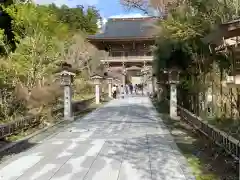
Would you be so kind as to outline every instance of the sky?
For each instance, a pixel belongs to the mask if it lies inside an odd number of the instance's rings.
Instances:
[[[73,7],[77,5],[86,5],[84,6],[90,5],[94,5],[100,12],[101,16],[105,19],[115,17],[115,18],[120,17],[138,17],[142,16],[141,12],[134,10],[128,10],[121,5],[119,1],[121,0],[34,0],[39,4],[48,4],[55,3],[55,4],[60,6],[64,4],[68,5],[69,7]]]

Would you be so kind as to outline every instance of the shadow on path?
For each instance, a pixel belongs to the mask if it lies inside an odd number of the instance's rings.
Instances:
[[[12,147],[1,152],[0,153],[0,162],[5,160],[11,157],[12,156],[19,154],[28,150],[29,149],[33,148],[38,145],[39,145],[39,142],[46,139],[59,132],[64,128],[65,128],[71,124],[73,122],[61,122],[61,123],[54,126],[29,139],[24,140],[17,144],[12,146]],[[77,119],[81,118],[85,116],[89,113],[93,112],[98,107],[94,106],[96,107],[91,107],[86,109],[86,110],[80,112],[76,112],[75,115],[75,119]],[[9,145],[14,144],[14,142],[8,141],[4,141],[4,146],[8,146]]]
[[[104,106],[73,122],[66,127],[54,134],[34,148],[32,148],[22,154],[20,160],[13,157],[9,163],[23,163],[27,157],[31,157],[33,161],[26,170],[24,166],[16,168],[23,175],[16,175],[12,178],[10,174],[12,165],[4,164],[5,169],[0,171],[6,180],[12,179],[27,180],[31,178],[37,180],[43,179],[46,180],[57,180],[61,179],[68,180],[161,180],[191,180],[195,179],[191,174],[184,158],[177,148],[171,135],[161,119],[157,115],[156,111],[147,97],[129,97],[124,99],[114,100],[108,103]]]

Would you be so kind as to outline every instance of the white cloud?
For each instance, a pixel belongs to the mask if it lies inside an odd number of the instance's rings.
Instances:
[[[107,20],[106,18],[102,18],[102,22],[100,21],[98,21],[97,26],[98,24],[98,28],[102,28],[102,26],[104,26],[106,24]]]
[[[98,4],[99,0],[80,0],[80,3],[79,0],[33,0],[36,2],[34,3],[41,4],[51,4],[53,3],[57,5],[58,6],[66,5],[70,7],[73,7],[77,5],[94,5]]]
[[[143,15],[139,13],[131,13],[129,14],[123,14],[111,16],[108,18],[135,18],[148,17],[147,15]]]
[[[123,14],[110,16],[109,18],[137,18],[148,17],[147,15],[143,15],[139,13],[131,13],[129,14]],[[100,22],[99,20],[98,25],[99,28],[103,28],[106,23],[108,20],[107,18],[102,18],[102,22]]]

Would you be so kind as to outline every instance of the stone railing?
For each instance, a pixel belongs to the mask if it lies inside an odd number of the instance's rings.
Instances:
[[[205,135],[206,137],[210,139],[216,144],[226,151],[227,153],[237,160],[239,160],[240,158],[240,141],[236,139],[224,132],[211,125],[204,121],[199,117],[193,114],[187,110],[179,106],[178,105],[178,110],[180,117],[184,120],[201,133]]]
[[[36,125],[41,123],[41,117],[39,116],[28,116],[24,118],[16,121],[1,125],[0,126],[0,139],[2,139],[11,135],[15,134],[19,131]],[[89,99],[81,101],[76,101],[72,103],[73,113],[80,112],[85,110],[95,101],[95,97]],[[59,113],[63,114],[63,107],[61,107],[53,110],[53,114],[57,114]],[[104,99],[107,95],[108,94],[104,94],[100,97]]]

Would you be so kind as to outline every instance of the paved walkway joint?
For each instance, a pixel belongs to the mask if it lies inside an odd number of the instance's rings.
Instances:
[[[127,97],[124,99],[113,100],[103,107],[72,123],[70,127],[63,129],[58,133],[42,142],[33,148],[12,158],[0,165],[0,180],[191,180],[195,179],[191,174],[187,166],[186,161],[177,148],[168,130],[159,118],[148,97]]]

